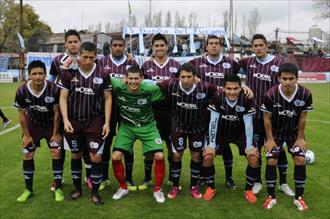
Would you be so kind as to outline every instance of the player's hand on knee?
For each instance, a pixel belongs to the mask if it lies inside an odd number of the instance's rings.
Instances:
[[[203,157],[210,156],[212,156],[213,160],[215,156],[215,149],[209,146],[206,146],[203,151]]]
[[[265,146],[265,150],[266,152],[270,152],[273,148],[277,146],[274,140],[267,140]]]
[[[22,140],[22,145],[24,148],[32,144],[33,144],[33,140],[31,136],[29,136],[23,135]]]
[[[50,141],[51,142],[56,142],[57,144],[61,143],[62,139],[62,136],[58,133],[57,133],[53,135]]]
[[[256,147],[252,147],[250,148],[245,150],[246,154],[248,158],[252,156],[258,158],[259,160],[260,156],[258,149]]]
[[[298,138],[295,143],[294,146],[298,146],[301,150],[306,151],[307,150],[307,146],[306,141],[302,138]]]
[[[103,138],[102,138],[104,141],[109,134],[110,132],[110,129],[109,124],[104,124],[102,134]]]

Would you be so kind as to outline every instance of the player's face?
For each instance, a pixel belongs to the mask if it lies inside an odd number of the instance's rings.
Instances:
[[[128,88],[128,90],[132,93],[134,93],[138,91],[140,87],[140,85],[143,79],[144,78],[140,76],[139,73],[129,72],[127,76],[126,77],[126,81]]]
[[[65,47],[67,50],[69,54],[78,54],[79,52],[81,43],[78,37],[74,35],[69,35],[71,36],[68,36],[65,42]]]
[[[183,88],[187,90],[191,89],[194,83],[195,76],[194,76],[192,72],[189,72],[182,70],[180,73],[179,79]]]
[[[213,56],[219,56],[221,49],[220,43],[220,39],[210,39],[209,38],[208,43],[206,47],[208,54],[208,55]]]
[[[121,40],[114,40],[111,45],[111,52],[114,57],[119,57],[123,56],[125,48],[125,42]]]
[[[253,41],[252,48],[252,49],[255,54],[258,58],[262,58],[266,56],[267,54],[267,44],[261,39],[256,39]]]
[[[238,82],[226,82],[224,89],[225,95],[230,101],[234,101],[238,99],[239,94],[241,90],[241,88]]]
[[[92,70],[93,67],[96,60],[96,56],[95,52],[83,50],[81,54],[80,55],[79,60],[79,64],[80,68],[84,71],[88,71]]]
[[[159,58],[163,58],[163,57],[167,56],[168,52],[168,47],[164,41],[162,40],[156,40],[152,46],[152,49],[155,56]]]
[[[29,79],[30,79],[33,86],[42,86],[45,82],[46,74],[43,69],[44,68],[39,67],[31,69],[30,73],[29,74]]]
[[[295,88],[296,88],[296,84],[298,80],[296,76],[292,73],[288,72],[282,72],[280,77],[279,78],[279,82],[280,80],[281,87],[285,93],[290,93],[294,92]]]

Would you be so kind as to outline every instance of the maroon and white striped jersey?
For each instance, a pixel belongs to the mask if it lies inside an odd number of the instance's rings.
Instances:
[[[302,112],[313,111],[313,106],[312,95],[310,91],[306,88],[302,86],[297,84],[295,92],[291,98],[286,97],[281,90],[281,85],[276,85],[271,88],[267,93],[264,98],[261,108],[262,111],[271,113],[272,121],[272,126],[273,134],[274,138],[281,140],[281,139],[289,136],[294,137],[297,135],[298,127],[298,123],[300,116]]]
[[[245,115],[254,114],[256,113],[255,108],[253,103],[253,99],[248,99],[245,95],[243,91],[241,91],[236,101],[231,103],[226,97],[224,90],[218,90],[213,96],[210,102],[209,109],[219,113],[220,115],[218,123],[217,139],[224,138],[234,139],[246,134],[245,133],[245,127],[243,117]]]
[[[194,65],[196,68],[198,77],[202,79],[201,80],[211,83],[216,86],[221,87],[225,86],[224,85],[224,79],[225,75],[230,74],[236,74],[240,71],[240,67],[239,63],[234,60],[230,58],[225,56],[221,56],[217,62],[213,62],[209,60],[209,57],[202,57],[191,60],[190,63]]]
[[[165,92],[166,98],[171,107],[171,124],[172,128],[175,132],[188,133],[201,133],[207,131],[209,115],[207,108],[209,100],[217,90],[216,86],[206,82],[201,81],[196,84],[194,84],[192,90],[188,92],[182,88],[181,83],[178,79],[174,78],[169,80],[162,81],[158,83],[158,86]]]
[[[59,77],[63,71],[64,70],[59,67],[63,64],[61,62],[62,58],[66,55],[65,54],[61,54],[57,56],[52,60],[52,61],[49,73],[51,75],[55,77],[53,78]]]
[[[78,68],[78,70],[69,70],[63,71],[57,84],[61,89],[65,89],[69,91],[68,104],[68,116],[73,119],[83,121],[88,120],[104,112],[103,95],[103,90],[112,90],[111,83],[109,74],[105,73],[104,69],[98,65],[94,64],[94,66],[90,73],[86,75]]]
[[[146,79],[154,80],[155,81],[159,81],[166,80],[172,78],[176,78],[180,65],[181,64],[173,59],[168,58],[166,62],[162,65],[160,65],[154,60],[149,60],[144,63],[142,67],[142,70]],[[164,110],[168,109],[169,102],[168,104],[167,99],[164,100],[155,102],[153,106],[155,110]]]
[[[281,58],[274,56],[269,56],[263,63],[256,57],[251,57],[244,59],[240,59],[240,64],[242,68],[246,74],[246,85],[253,91],[256,110],[256,119],[263,119],[262,112],[260,109],[265,93],[273,86],[278,83],[278,74],[279,66],[282,62]]]
[[[14,106],[19,109],[26,109],[26,114],[30,119],[33,123],[43,127],[46,127],[53,124],[54,116],[53,107],[59,103],[59,90],[54,83],[49,81],[45,81],[45,85],[42,91],[37,95],[33,92],[30,86],[31,81],[28,81],[23,84],[17,89],[15,99]]]

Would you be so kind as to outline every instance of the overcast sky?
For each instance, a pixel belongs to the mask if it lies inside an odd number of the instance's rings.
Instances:
[[[66,29],[72,28],[79,29],[87,29],[89,25],[102,23],[103,32],[105,30],[104,26],[106,22],[116,23],[124,19],[128,20],[128,0],[117,1],[113,0],[105,0],[101,1],[91,0],[77,1],[71,0],[23,0],[23,2],[31,5],[40,16],[40,18],[50,26],[53,32],[62,32]],[[261,16],[261,23],[258,27],[258,32],[265,34],[267,38],[272,39],[275,37],[274,30],[277,26],[282,31],[296,31],[300,32],[307,31],[313,25],[318,25],[323,31],[330,32],[330,20],[318,21],[312,18],[318,13],[312,8],[313,0],[261,0],[257,1],[241,0],[234,0],[234,13],[237,14],[237,32],[238,36],[242,33],[241,28],[242,15],[245,13],[248,18],[252,9],[257,8]],[[176,10],[182,15],[188,16],[190,12],[194,12],[198,15],[200,27],[208,27],[212,24],[221,25],[223,21],[222,14],[224,10],[229,10],[229,0],[199,1],[193,1],[173,0],[169,1],[153,0],[151,2],[153,12],[163,11],[163,22],[165,19],[165,14],[169,9],[172,13],[172,23]],[[131,0],[131,5],[132,13],[137,16],[139,26],[143,26],[144,22],[144,18],[149,12],[149,0]],[[308,38],[308,34],[289,34],[303,40]],[[284,33],[280,33],[280,38],[285,38],[288,34]]]

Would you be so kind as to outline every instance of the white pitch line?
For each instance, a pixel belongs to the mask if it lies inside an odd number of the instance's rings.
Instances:
[[[308,122],[314,122],[326,124],[330,124],[330,121],[326,121],[316,120],[312,120],[308,119]]]
[[[18,124],[16,125],[1,132],[0,131],[0,136],[1,136],[5,134],[15,130],[21,126]]]

